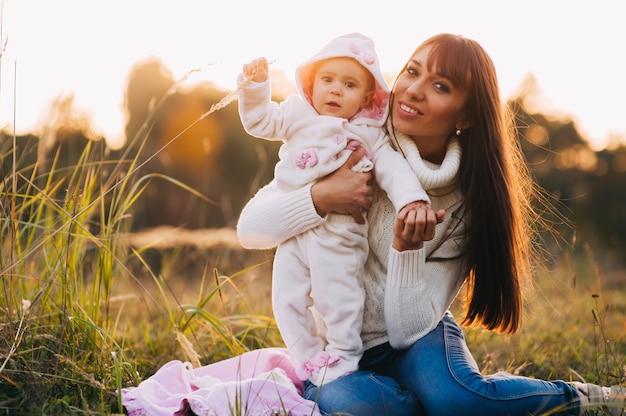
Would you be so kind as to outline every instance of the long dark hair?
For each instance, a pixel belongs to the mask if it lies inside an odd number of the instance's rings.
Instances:
[[[463,113],[470,126],[459,137],[462,153],[458,182],[464,195],[462,211],[468,220],[467,238],[465,245],[467,280],[466,315],[462,324],[481,324],[490,329],[509,333],[517,331],[521,327],[523,304],[523,287],[531,283],[533,261],[537,254],[533,243],[538,234],[535,225],[539,219],[532,202],[540,196],[523,157],[511,114],[502,104],[495,68],[489,54],[475,41],[458,35],[440,34],[429,38],[418,47],[414,54],[426,47],[431,47],[427,65],[435,68],[468,94]]]

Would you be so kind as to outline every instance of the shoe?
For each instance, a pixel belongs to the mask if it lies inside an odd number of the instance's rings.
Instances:
[[[611,415],[615,415],[622,416],[626,415],[626,387],[620,386],[611,386],[609,396],[605,403]]]
[[[603,410],[607,414],[611,416],[626,416],[626,388],[621,386],[616,386],[606,387],[588,383],[572,382],[578,392],[579,396],[581,410],[581,414],[584,414],[584,409],[589,407]]]

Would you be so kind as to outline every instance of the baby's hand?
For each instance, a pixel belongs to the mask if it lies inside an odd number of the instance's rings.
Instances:
[[[251,79],[255,82],[264,82],[268,77],[269,72],[268,67],[268,63],[267,59],[262,57],[258,59],[254,60],[249,63],[243,65],[243,72],[246,77]]]
[[[442,222],[445,214],[444,209],[435,213],[430,205],[424,201],[415,201],[402,208],[398,214],[394,228],[394,247],[400,251],[410,249],[419,249],[423,247],[424,241],[428,241],[434,238],[436,225]]]
[[[445,214],[445,210],[441,210],[435,213],[430,204],[424,201],[414,201],[404,206],[401,210],[405,219],[406,219],[407,215],[412,211],[416,213],[423,209],[426,214],[426,218],[431,218],[433,215],[437,224],[442,222]]]

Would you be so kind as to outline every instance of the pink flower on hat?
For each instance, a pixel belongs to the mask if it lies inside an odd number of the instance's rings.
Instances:
[[[364,63],[371,65],[375,63],[376,61],[376,57],[371,52],[367,51],[361,51],[357,44],[351,44],[349,47],[350,52],[354,53],[355,55],[360,56]]]

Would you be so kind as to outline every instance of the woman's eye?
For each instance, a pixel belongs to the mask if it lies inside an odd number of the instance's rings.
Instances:
[[[345,84],[346,88],[349,88],[350,89],[355,87],[355,84],[352,82],[348,82]]]
[[[437,89],[444,92],[450,92],[450,89],[445,83],[437,82],[434,84]]]

